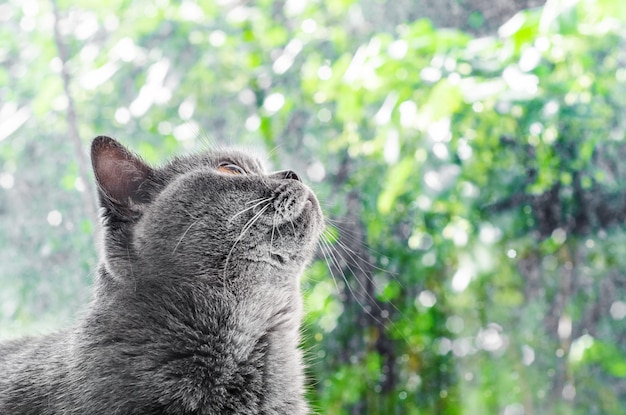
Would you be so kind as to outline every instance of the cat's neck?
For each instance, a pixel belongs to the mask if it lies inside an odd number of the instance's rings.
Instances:
[[[227,328],[233,328],[247,334],[252,338],[258,338],[267,331],[298,331],[302,314],[302,304],[298,286],[298,275],[284,277],[285,282],[282,287],[273,286],[271,291],[260,282],[253,291],[249,289],[244,292],[236,290],[238,275],[214,275],[200,276],[193,280],[172,275],[160,275],[155,278],[143,275],[125,275],[117,278],[107,271],[106,266],[101,266],[98,271],[94,303],[90,309],[95,315],[110,314],[115,321],[132,320],[139,315],[145,315],[161,323],[154,328],[174,323],[195,331],[214,332]],[[270,271],[260,265],[246,268],[246,272],[261,275]],[[144,325],[141,319],[137,323]],[[222,282],[227,278],[228,284]]]
[[[81,347],[83,354],[97,349],[96,356],[85,358],[95,366],[110,364],[112,360],[124,366],[124,370],[140,381],[144,390],[153,388],[157,394],[173,395],[178,390],[193,390],[194,404],[218,407],[224,402],[238,400],[240,405],[258,407],[260,413],[306,414],[306,404],[303,398],[304,379],[301,353],[298,349],[301,306],[297,295],[282,300],[288,302],[282,307],[260,307],[248,291],[240,302],[232,293],[199,288],[197,283],[192,290],[186,290],[182,282],[176,290],[165,290],[161,284],[157,302],[151,284],[138,282],[136,288],[116,287],[115,280],[110,274],[100,275],[110,285],[106,298],[97,298],[82,327],[89,335],[82,338],[90,340]],[[223,400],[215,398],[215,390],[221,391]],[[161,379],[160,384],[153,384],[154,379]]]

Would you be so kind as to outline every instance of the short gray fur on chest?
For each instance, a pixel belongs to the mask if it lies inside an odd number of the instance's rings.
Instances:
[[[18,339],[0,344],[0,414],[298,414],[309,413],[304,397],[304,378],[301,352],[298,348],[302,306],[299,284],[300,275],[311,259],[324,224],[319,204],[313,193],[290,171],[265,173],[259,162],[242,151],[218,150],[176,159],[159,168],[151,168],[112,138],[100,136],[93,141],[91,156],[98,188],[103,230],[101,259],[96,274],[93,302],[73,328],[43,337]]]

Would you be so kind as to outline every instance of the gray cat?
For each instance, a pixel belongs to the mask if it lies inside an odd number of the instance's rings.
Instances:
[[[94,299],[85,316],[70,330],[42,337],[15,340],[0,345],[0,414],[290,414],[309,413],[303,396],[304,382],[301,352],[297,349],[302,308],[298,278],[311,258],[324,224],[317,198],[291,170],[266,175],[258,161],[242,152],[220,150],[174,160],[161,168],[151,168],[110,137],[99,136],[92,142],[91,157],[99,192],[103,227],[103,253],[96,276]]]

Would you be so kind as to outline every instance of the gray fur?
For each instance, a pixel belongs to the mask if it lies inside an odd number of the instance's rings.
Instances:
[[[303,394],[304,382],[301,353],[297,348],[302,308],[298,278],[310,259],[323,226],[323,218],[315,195],[290,172],[264,174],[259,162],[244,153],[223,150],[177,159],[159,169],[150,168],[110,137],[96,137],[92,146],[92,160],[98,185],[103,224],[103,253],[97,272],[94,299],[85,316],[70,330],[38,338],[17,339],[0,345],[0,414],[308,414]],[[228,174],[217,170],[222,161],[243,167],[245,174]]]

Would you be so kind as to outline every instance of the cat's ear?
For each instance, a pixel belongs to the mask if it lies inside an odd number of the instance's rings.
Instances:
[[[97,184],[99,189],[100,199],[103,207],[111,209],[119,213],[126,214],[130,213],[135,204],[145,202],[146,196],[141,187],[151,177],[152,171],[150,167],[114,139],[104,136],[98,136],[93,140],[91,148],[91,158]]]

